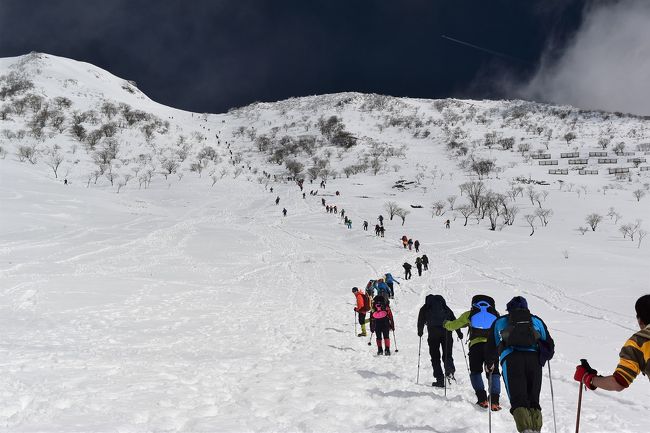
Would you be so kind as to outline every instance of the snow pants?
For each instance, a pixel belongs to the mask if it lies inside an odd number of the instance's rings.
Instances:
[[[428,340],[430,358],[433,369],[433,375],[436,380],[442,380],[445,375],[454,373],[455,369],[452,351],[453,343],[452,333],[441,327],[429,328]],[[443,373],[443,369],[441,366],[441,352],[444,365],[444,376]]]
[[[539,403],[539,396],[541,391],[542,377],[542,367],[539,362],[539,354],[535,351],[515,351],[506,356],[502,364],[503,378],[510,401],[511,405],[511,413],[516,409],[520,407],[541,410]]]
[[[418,265],[420,266],[415,266],[417,267],[418,275],[418,276],[422,276],[422,265]]]
[[[488,400],[482,376],[484,371],[484,365],[486,364],[485,351],[486,342],[473,344],[469,350],[469,354],[470,380],[477,397],[478,401],[484,401]],[[495,368],[492,374],[492,382],[490,390],[493,402],[499,402],[499,397],[501,389],[500,382],[501,377],[499,371],[498,360],[489,360],[488,364],[494,364]],[[489,375],[485,373],[487,379],[489,384]]]

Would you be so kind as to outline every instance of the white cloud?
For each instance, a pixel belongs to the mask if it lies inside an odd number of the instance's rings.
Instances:
[[[587,11],[583,24],[557,61],[551,61],[549,55],[545,56],[542,65],[532,80],[519,90],[524,98],[572,105],[583,108],[627,112],[650,115],[650,0],[626,0],[610,4],[597,6]]]

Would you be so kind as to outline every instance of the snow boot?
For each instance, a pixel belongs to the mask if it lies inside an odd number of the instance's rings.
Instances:
[[[485,390],[484,389],[482,390],[477,390],[476,392],[477,400],[476,404],[481,407],[484,408],[488,408],[489,404],[487,394]]]
[[[492,394],[491,397],[491,410],[494,411],[500,411],[502,408],[499,403],[499,395],[497,394]]]
[[[391,354],[390,348],[387,347],[384,352],[385,357],[386,356],[390,356]]]
[[[383,348],[379,347],[377,353],[377,355],[383,355],[384,353]]]
[[[437,378],[436,381],[432,382],[432,387],[444,388],[445,386],[444,379],[442,378]]]
[[[358,337],[365,337],[368,335],[364,332],[362,332],[358,334]]]

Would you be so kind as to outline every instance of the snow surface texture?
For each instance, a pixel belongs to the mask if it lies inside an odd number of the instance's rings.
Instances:
[[[174,118],[169,130],[190,136],[193,131],[220,131],[222,143],[209,142],[222,154],[227,173],[213,185],[209,176],[187,171],[185,176],[156,174],[148,188],[129,183],[118,192],[105,178],[86,184],[91,157],[71,150],[74,139],[60,134],[44,138],[42,146],[56,140],[66,153],[70,185],[64,185],[44,162],[19,163],[12,140],[1,139],[7,154],[0,162],[0,316],[3,335],[0,347],[0,426],[11,432],[169,432],[312,431],[316,432],[417,431],[468,433],[487,431],[487,412],[476,409],[459,342],[453,347],[458,381],[446,394],[430,387],[432,372],[424,340],[420,363],[420,384],[415,383],[418,360],[417,313],[428,293],[441,293],[457,315],[466,310],[472,295],[483,292],[494,297],[501,312],[512,295],[527,296],[531,310],[545,320],[558,348],[552,364],[558,432],[574,432],[578,387],[572,378],[574,367],[583,356],[604,374],[613,372],[621,345],[637,328],[632,304],[648,287],[650,248],[622,238],[618,225],[648,216],[650,198],[636,202],[630,191],[648,182],[643,172],[618,182],[611,176],[580,176],[572,172],[562,187],[537,164],[525,163],[520,154],[479,148],[477,154],[492,155],[504,171],[483,180],[492,188],[503,192],[516,175],[548,181],[537,190],[549,192],[542,206],[555,210],[547,227],[537,227],[534,236],[522,216],[540,206],[524,197],[515,199],[522,210],[514,225],[494,231],[472,217],[465,228],[463,217],[448,209],[444,215],[431,217],[430,203],[458,193],[458,185],[471,178],[446,151],[442,138],[424,140],[395,127],[378,130],[376,118],[353,107],[333,112],[338,100],[365,100],[363,94],[329,95],[254,106],[225,115],[198,116],[163,107],[122,90],[121,80],[105,72],[108,84],[96,87],[104,99],[127,102],[164,119]],[[306,180],[306,199],[292,181],[260,182],[247,167],[236,179],[225,142],[245,156],[241,164],[285,176],[282,166],[269,165],[248,138],[238,134],[240,126],[255,124],[262,132],[301,116],[314,117],[337,113],[354,134],[406,146],[404,155],[391,160],[401,168],[329,179],[324,190]],[[397,286],[393,304],[396,330],[392,357],[376,357],[366,338],[356,338],[351,288],[387,272],[402,276],[401,264],[417,257],[399,245],[402,234],[419,240],[430,261],[430,271]],[[624,393],[585,392],[580,432],[647,432],[647,378],[641,377]],[[607,127],[616,134],[632,131],[646,138],[644,119],[612,117]],[[606,217],[595,232],[576,232],[590,212],[605,213],[614,206],[623,221]],[[505,410],[492,416],[494,432],[515,431],[506,395],[501,396]],[[68,60],[46,55],[43,75],[65,77]],[[547,431],[554,431],[547,369],[541,397]],[[411,211],[402,227],[399,217],[390,221],[383,206],[390,199]],[[339,216],[325,213],[320,198],[345,209],[354,224],[347,230]],[[597,136],[602,118],[577,122],[578,136]],[[136,155],[151,146],[129,138],[126,130],[121,150]],[[372,228],[379,214],[385,215],[386,238],[375,238]],[[397,100],[404,111],[431,106],[431,101]],[[42,94],[56,96],[59,81],[43,80]],[[90,108],[98,104],[94,91],[74,104]],[[23,127],[20,118],[0,122],[1,127],[16,131]],[[339,169],[358,156],[347,153],[331,162]],[[560,136],[552,140],[550,150],[555,154],[567,149]],[[495,110],[510,103],[472,102]],[[406,188],[393,188],[397,180],[417,180]],[[522,134],[516,126],[502,127],[506,135]],[[88,64],[72,75],[82,83]],[[480,137],[484,133],[478,125],[465,131]],[[158,137],[173,147],[177,137]],[[361,229],[363,219],[372,225],[367,233]],[[0,67],[15,63],[16,59],[2,59]]]

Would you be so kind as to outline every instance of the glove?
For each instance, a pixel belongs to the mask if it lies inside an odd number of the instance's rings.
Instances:
[[[390,328],[393,332],[395,329],[394,324],[391,324],[390,327]]]
[[[460,330],[458,331],[457,332],[458,337],[461,341],[463,338],[463,334]]]
[[[354,311],[357,312],[358,312],[358,308],[356,307],[354,307]]]
[[[593,378],[597,376],[597,371],[591,367],[585,359],[581,360],[581,364],[576,367],[576,371],[574,375],[574,380],[580,382],[586,386],[589,390],[595,390],[597,387],[592,384]]]

